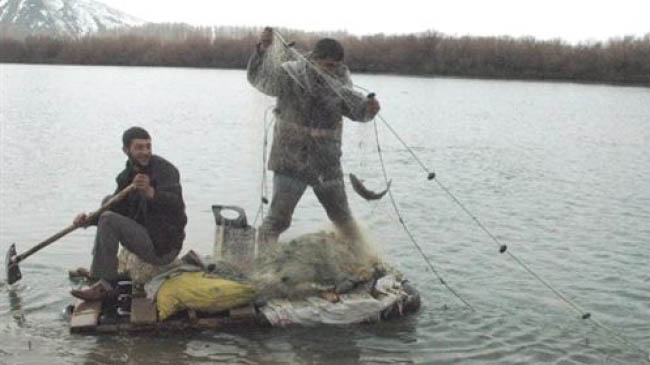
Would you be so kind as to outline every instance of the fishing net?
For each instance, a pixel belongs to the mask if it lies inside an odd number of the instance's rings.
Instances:
[[[270,250],[258,258],[251,279],[258,299],[288,298],[293,299],[302,298],[326,292],[346,293],[360,284],[369,282],[374,278],[382,276],[388,269],[375,253],[371,246],[364,240],[349,241],[334,232],[320,231],[315,233],[305,234],[288,241],[281,241]]]

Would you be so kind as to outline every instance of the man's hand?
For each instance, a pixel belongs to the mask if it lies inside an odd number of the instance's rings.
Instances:
[[[375,97],[369,97],[366,102],[366,115],[368,119],[369,120],[373,119],[380,109],[380,107],[379,103]]]
[[[269,27],[265,27],[262,33],[261,32],[260,40],[258,44],[258,48],[260,52],[264,52],[271,45],[273,41],[273,28]]]
[[[85,227],[85,225],[87,217],[86,213],[80,213],[75,217],[73,221],[73,225],[77,227]]]
[[[132,183],[136,188],[139,191],[146,197],[151,200],[154,196],[154,189],[151,185],[149,175],[139,173],[135,175]]]

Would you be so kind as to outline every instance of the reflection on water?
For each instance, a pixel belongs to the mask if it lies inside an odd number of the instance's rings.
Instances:
[[[354,80],[381,95],[382,115],[445,185],[520,259],[600,321],[643,348],[650,348],[649,242],[650,200],[650,89],[638,88],[532,82],[413,78],[359,75]],[[504,255],[500,255],[488,237],[424,175],[408,153],[380,123],[378,130],[393,194],[410,229],[441,276],[477,309],[469,312],[437,281],[398,225],[389,199],[368,203],[349,192],[352,210],[374,239],[380,252],[422,292],[423,309],[403,321],[343,327],[213,331],[133,336],[71,336],[59,313],[72,302],[65,270],[88,265],[95,229],[77,230],[20,264],[25,277],[12,288],[0,283],[0,327],[0,355],[6,363],[148,363],[197,364],[218,362],[271,363],[644,363],[644,356],[576,317],[574,312]],[[210,207],[212,203],[243,206],[251,218],[259,205],[263,116],[271,102],[248,86],[243,71],[100,67],[1,65],[0,251],[6,252],[9,242],[19,242],[23,249],[68,225],[76,213],[95,209],[100,198],[114,190],[114,178],[125,162],[120,147],[121,131],[134,124],[148,128],[154,137],[154,151],[174,162],[180,170],[189,219],[185,249],[210,254],[215,226]],[[383,186],[382,174],[373,145],[374,135],[349,123],[344,131],[343,169],[366,179],[369,187]],[[314,195],[308,191],[299,204],[289,236],[321,229],[328,220]]]
[[[23,327],[25,320],[25,316],[22,309],[22,300],[17,290],[10,289],[6,292],[8,292],[9,300],[9,304],[11,315],[15,322],[18,327]]]

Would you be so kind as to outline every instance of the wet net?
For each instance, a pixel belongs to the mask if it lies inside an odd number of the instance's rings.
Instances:
[[[302,235],[287,241],[281,241],[271,249],[258,257],[251,279],[258,298],[264,300],[279,298],[298,299],[326,292],[346,293],[389,272],[395,272],[392,268],[380,260],[366,240],[349,241],[344,239],[335,232],[322,231]]]

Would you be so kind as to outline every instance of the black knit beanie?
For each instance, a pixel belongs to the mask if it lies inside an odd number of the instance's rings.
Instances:
[[[126,130],[123,134],[122,141],[123,139],[123,146],[127,148],[129,147],[132,140],[135,139],[151,139],[149,133],[144,129],[140,127],[135,126]]]
[[[318,41],[315,45],[313,50],[311,54],[311,58],[316,59],[331,59],[335,61],[342,61],[344,57],[344,50],[341,44],[337,41],[333,39],[329,38],[323,38]]]

